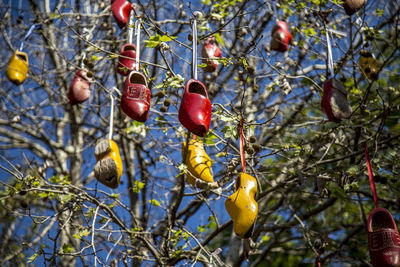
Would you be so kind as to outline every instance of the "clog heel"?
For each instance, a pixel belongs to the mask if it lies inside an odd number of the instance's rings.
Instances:
[[[148,86],[146,77],[140,72],[135,71],[131,71],[125,81],[123,93],[121,99],[120,105],[124,113],[128,116],[134,120],[141,122],[145,122],[148,117],[150,104],[151,92]]]
[[[184,127],[196,135],[202,137],[206,135],[209,129],[211,118],[211,105],[205,85],[199,81],[194,79],[190,79],[185,87],[185,91],[183,95],[179,110],[178,115],[179,120]]]
[[[28,56],[25,52],[19,51],[17,50],[10,59],[6,70],[6,74],[9,80],[14,83],[14,84],[19,85],[23,83],[27,76],[29,63]]]

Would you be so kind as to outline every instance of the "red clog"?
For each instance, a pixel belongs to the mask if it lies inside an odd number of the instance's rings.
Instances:
[[[343,2],[343,6],[347,15],[351,16],[352,15],[356,12],[363,7],[366,1],[367,0],[346,0]]]
[[[202,46],[202,51],[203,63],[208,64],[206,65],[208,66],[203,69],[207,72],[212,72],[216,70],[218,64],[218,60],[212,58],[220,58],[222,55],[222,53],[219,47],[218,47],[214,36],[209,36],[205,42],[203,48]]]
[[[400,267],[400,238],[398,230],[395,222],[392,216],[389,211],[383,208],[374,208],[369,215],[367,229],[368,227],[368,244],[371,262],[374,267]]]
[[[90,89],[90,83],[94,81],[93,80],[92,78],[88,77],[87,72],[88,74],[88,70],[84,69],[77,71],[73,80],[69,88],[69,101],[71,105],[73,105],[81,103],[85,101],[89,98],[91,94]]]
[[[136,69],[136,46],[133,44],[124,44],[121,49],[120,55],[118,60],[117,71],[120,75],[126,76],[130,73],[129,72]]]
[[[194,134],[202,137],[206,135],[209,129],[211,117],[211,105],[205,85],[199,81],[194,79],[188,81],[185,89],[180,106],[178,114],[178,118],[182,125]]]
[[[118,25],[121,29],[125,27],[128,22],[131,10],[132,10],[132,6],[130,2],[126,0],[111,0],[111,7],[113,14],[114,17]]]
[[[338,122],[343,119],[346,119],[350,117],[352,110],[347,100],[347,94],[346,90],[340,82],[333,78],[331,78],[324,83],[324,90],[322,99],[321,103],[321,107],[328,117],[329,121]]]
[[[276,21],[276,23],[273,28],[271,34],[272,37],[270,45],[270,49],[273,50],[283,52],[287,51],[288,47],[292,40],[292,36],[289,31],[287,24],[283,21]]]
[[[146,77],[142,73],[132,70],[125,81],[123,93],[121,99],[120,105],[124,113],[131,118],[137,121],[142,122],[146,121],[148,117],[150,104],[151,92],[148,86]]]

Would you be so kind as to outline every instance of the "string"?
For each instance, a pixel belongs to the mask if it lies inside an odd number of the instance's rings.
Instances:
[[[376,208],[379,208],[378,197],[376,191],[375,183],[374,179],[369,155],[367,145],[368,144],[364,143],[365,151],[365,157],[367,162],[367,166],[369,178],[371,190],[373,195],[374,203],[375,201]]]
[[[109,95],[110,95],[111,106],[110,109],[110,113],[109,130],[109,140],[112,140],[113,130],[113,121],[114,105],[114,101],[113,92],[116,88],[114,86],[113,90],[111,90]]]
[[[84,60],[86,57],[86,52],[83,52],[82,61],[81,59],[80,68],[83,69],[84,67]]]
[[[141,19],[137,20],[139,21],[136,21],[135,29],[135,33],[137,37],[136,42],[136,71],[139,71],[140,57],[140,39],[141,23]]]
[[[134,16],[134,12],[131,12],[130,15],[129,22],[128,39],[128,43],[131,44],[132,44],[133,40],[133,30],[134,32],[133,26]]]
[[[327,42],[328,56],[328,76],[330,76],[334,74],[333,69],[333,64],[332,51],[331,44],[329,36],[329,32],[325,25],[325,30]]]
[[[276,2],[275,4],[272,4],[273,10],[273,14],[274,12],[273,16],[275,17],[276,21],[278,21],[278,15],[276,6]]]
[[[363,24],[362,26],[363,22],[361,18],[357,16],[357,18],[355,22],[355,25],[360,29],[359,32],[362,43],[362,46],[365,47],[366,45],[366,43],[363,37],[363,28],[362,30]]]
[[[246,173],[246,166],[245,155],[244,146],[245,136],[243,131],[243,127],[244,119],[241,119],[239,123],[238,129],[239,133],[240,147],[240,155],[243,172],[244,173]]]
[[[317,267],[321,267],[322,266],[321,263],[319,255],[316,255],[315,262],[315,266]]]
[[[24,37],[24,38],[20,45],[19,51],[22,51],[24,46],[24,43],[35,29],[35,28],[39,28],[41,26],[37,24],[33,24],[28,31]]]
[[[192,55],[192,72],[193,78],[197,80],[198,77],[197,72],[197,25],[196,16],[201,14],[200,12],[196,11],[194,14],[192,34],[193,36],[192,40],[193,44]]]

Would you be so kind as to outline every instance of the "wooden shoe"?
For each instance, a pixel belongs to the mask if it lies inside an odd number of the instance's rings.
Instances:
[[[392,216],[389,211],[383,208],[374,208],[369,215],[367,229],[368,227],[368,244],[371,262],[374,267],[400,267],[400,239],[398,230],[395,222]]]
[[[179,110],[178,115],[179,120],[184,127],[196,135],[202,137],[206,135],[209,129],[211,118],[211,105],[205,85],[199,81],[194,79],[190,79],[185,87],[185,91],[183,95]]]
[[[28,56],[25,52],[19,51],[17,50],[10,59],[6,70],[6,74],[9,80],[14,83],[14,84],[19,85],[23,83],[27,76],[28,71],[29,67],[28,68],[29,63]]]
[[[271,35],[272,37],[270,45],[270,49],[275,51],[284,52],[288,50],[288,46],[291,42],[292,40],[292,36],[289,31],[287,24],[283,21],[277,21],[272,30]]]
[[[134,120],[141,122],[145,122],[148,117],[150,104],[151,92],[148,86],[146,77],[142,73],[135,71],[131,71],[125,81],[123,93],[121,99],[120,105],[124,113],[128,116]]]
[[[340,82],[333,78],[331,78],[324,83],[324,90],[321,103],[321,107],[328,117],[329,120],[335,122],[339,122],[340,120],[349,118],[352,112],[351,106],[349,104],[347,100],[347,94],[346,90]]]
[[[76,73],[74,78],[69,88],[69,93],[68,95],[70,104],[74,105],[85,102],[91,95],[90,87],[90,83],[94,81],[92,77],[88,77],[88,73],[89,71],[85,69],[81,69],[76,72]]]
[[[126,76],[132,71],[136,69],[136,46],[133,44],[124,44],[121,49],[120,55],[118,60],[117,71],[120,75]]]
[[[236,235],[242,239],[250,238],[252,234],[255,224],[256,219],[258,212],[258,204],[255,199],[257,191],[257,182],[255,178],[245,173],[240,173],[237,178],[236,183],[236,192],[227,198],[225,205],[227,211],[233,222],[234,226],[234,231]]]
[[[363,75],[365,76],[370,80],[376,80],[378,79],[379,71],[379,65],[378,61],[375,57],[370,51],[369,51],[364,50],[360,51],[359,63],[360,69]]]
[[[343,5],[344,8],[347,15],[351,16],[352,15],[364,6],[366,2],[366,0],[344,0]]]
[[[132,7],[131,3],[129,1],[125,0],[111,0],[111,7],[113,15],[118,25],[121,29],[125,27],[127,25]]]
[[[121,175],[122,175],[123,167],[118,147],[116,143],[112,140],[106,140],[102,140],[96,144],[95,151],[95,155],[97,163],[94,168],[94,174],[97,180],[103,184],[111,188],[116,188],[118,187]]]
[[[222,55],[222,53],[219,47],[218,47],[214,36],[209,36],[205,42],[203,48],[202,46],[202,51],[203,63],[208,64],[206,65],[208,66],[203,69],[207,72],[212,72],[216,70],[219,61],[214,58],[220,58]]]

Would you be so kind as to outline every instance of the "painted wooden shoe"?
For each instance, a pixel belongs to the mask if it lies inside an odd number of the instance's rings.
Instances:
[[[17,50],[10,59],[6,70],[6,74],[9,80],[14,83],[14,84],[19,85],[23,83],[27,76],[28,71],[29,67],[28,68],[29,63],[28,56],[25,52],[19,51]]]
[[[124,44],[121,49],[120,55],[118,60],[117,71],[120,75],[126,76],[128,75],[130,71],[132,71],[136,69],[136,46],[133,44]]]
[[[97,180],[103,184],[111,188],[117,188],[119,184],[120,178],[122,174],[123,168],[122,162],[117,144],[112,140],[105,139],[96,144],[95,151],[95,155],[97,163],[94,168],[94,174]]]
[[[206,135],[209,129],[211,118],[211,105],[205,85],[199,81],[194,79],[190,79],[187,84],[182,99],[179,110],[178,115],[179,120],[184,127],[196,135],[202,137]]]
[[[392,216],[389,211],[383,208],[374,208],[369,215],[367,229],[368,227],[368,239],[369,251],[372,265],[375,267],[400,267],[400,238],[398,230],[395,222]]]
[[[128,116],[134,120],[141,122],[145,122],[148,117],[150,104],[151,92],[148,86],[146,77],[142,73],[135,71],[131,71],[125,81],[123,93],[121,99],[120,105],[124,113]]]
[[[291,33],[290,33],[287,25],[286,22],[282,21],[277,21],[272,30],[271,35],[272,37],[270,45],[270,49],[275,51],[284,52],[288,50],[288,46],[291,42],[292,41],[292,37]]]
[[[219,61],[214,58],[220,58],[222,55],[222,53],[219,47],[218,47],[214,36],[209,36],[205,42],[202,48],[202,52],[203,62],[204,63],[208,65],[203,69],[207,72],[212,72],[216,70]]]
[[[237,178],[236,183],[236,192],[227,198],[225,205],[227,211],[233,222],[234,226],[234,231],[237,236],[243,239],[250,238],[252,234],[258,212],[258,204],[255,199],[257,191],[257,182],[255,178],[245,173],[240,173]]]
[[[212,162],[210,158],[205,151],[203,142],[192,139],[189,143],[186,162],[187,170],[186,177],[188,181],[192,186],[202,188],[208,183],[212,184],[214,183],[211,166],[212,166]],[[182,148],[182,158],[184,155],[186,146],[186,142],[184,142]]]
[[[129,1],[125,0],[111,0],[111,7],[113,15],[118,25],[121,29],[125,27],[127,25],[132,7],[131,3]]]
[[[89,71],[85,69],[80,69],[82,70],[77,70],[77,71],[73,80],[69,88],[69,101],[71,105],[75,105],[81,103],[85,101],[89,98],[91,94],[90,87],[90,83],[94,81],[92,77],[88,77],[88,73]]]
[[[365,76],[370,80],[376,80],[378,79],[379,71],[379,65],[378,61],[373,54],[369,51],[362,50],[360,53],[359,61],[360,69],[364,76]]]
[[[324,90],[321,103],[321,107],[328,117],[329,121],[338,122],[343,119],[349,118],[352,112],[351,106],[349,104],[347,100],[347,93],[345,88],[340,82],[333,78],[331,78],[324,83]]]
[[[366,2],[366,0],[344,0],[343,5],[344,8],[347,15],[351,16],[352,15],[364,6]]]

